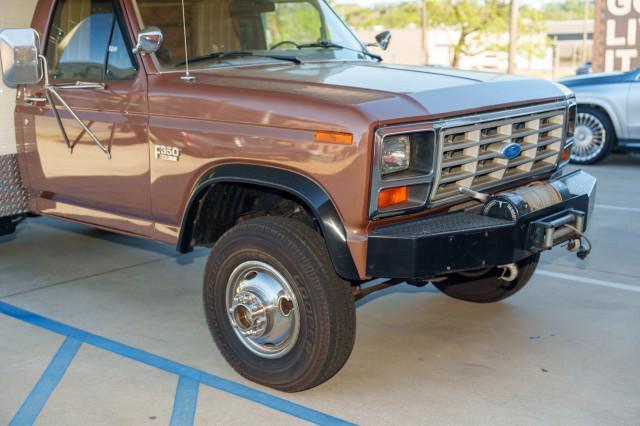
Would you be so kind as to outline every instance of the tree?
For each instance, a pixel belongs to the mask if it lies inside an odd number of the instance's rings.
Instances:
[[[473,49],[473,47],[482,36],[504,33],[508,30],[509,6],[508,2],[497,0],[455,0],[451,1],[443,0],[428,0],[427,5],[429,12],[430,27],[443,26],[456,29],[458,33],[458,39],[454,40],[451,64],[454,67],[458,67],[463,56],[474,56],[488,49]]]
[[[509,12],[510,0],[426,0],[428,11],[428,25],[430,29],[446,27],[457,30],[457,39],[453,40],[452,65],[458,67],[462,57],[476,55],[486,51],[507,51],[507,46],[499,37],[509,31]],[[518,31],[519,37],[517,51],[530,59],[545,55],[548,42],[544,36],[546,32],[545,20],[562,19],[583,19],[583,0],[550,0],[538,8],[521,1],[520,7]],[[340,13],[353,28],[360,29],[372,29],[375,25],[390,29],[399,28],[406,28],[411,25],[421,25],[421,1],[408,0],[401,3],[380,3],[367,7],[342,3],[336,5]]]

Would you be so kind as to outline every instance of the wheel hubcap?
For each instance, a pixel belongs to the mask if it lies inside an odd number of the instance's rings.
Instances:
[[[577,118],[575,137],[575,144],[571,156],[573,160],[580,161],[589,161],[597,157],[603,150],[605,146],[606,136],[606,130],[602,122],[596,117],[587,113],[578,113]]]
[[[292,288],[285,278],[274,267],[262,262],[253,261],[242,263],[232,273],[227,284],[226,299],[226,306],[230,322],[236,335],[243,344],[256,355],[266,358],[280,358],[287,354],[294,346],[298,338],[300,326],[298,303]]]

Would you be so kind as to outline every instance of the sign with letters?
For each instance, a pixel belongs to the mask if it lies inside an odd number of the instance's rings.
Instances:
[[[596,0],[596,25],[594,37],[594,61],[593,68],[597,71],[628,71],[640,67],[640,0]]]

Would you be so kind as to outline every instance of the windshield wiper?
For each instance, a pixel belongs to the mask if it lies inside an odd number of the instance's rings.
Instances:
[[[279,60],[292,62],[296,64],[302,64],[302,61],[296,57],[284,55],[265,55],[259,54],[249,51],[219,51],[207,55],[197,56],[189,59],[189,63],[194,63],[211,60],[219,60],[234,57],[242,57],[249,56],[267,58]],[[186,64],[186,61],[181,61],[175,65],[176,67],[181,66]]]
[[[298,45],[299,50],[300,49],[307,48],[318,48],[318,47],[327,49],[332,48],[353,50],[346,48],[346,47],[328,40],[320,40],[317,42]]]
[[[330,48],[339,49],[344,49],[364,54],[368,56],[381,62],[383,57],[372,53],[365,49],[361,50],[350,48],[333,42],[329,40],[320,40],[317,42],[298,45],[298,49],[311,48],[317,48],[332,49]]]

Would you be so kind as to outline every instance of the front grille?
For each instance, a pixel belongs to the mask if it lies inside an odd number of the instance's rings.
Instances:
[[[477,190],[483,190],[534,174],[552,170],[561,152],[564,134],[565,109],[558,109],[510,118],[487,121],[467,126],[447,127],[446,123],[441,130],[439,139],[441,156],[431,200],[438,203],[445,202],[460,195],[459,187],[465,187]],[[508,159],[501,154],[506,144],[518,143],[523,151],[516,158]]]

